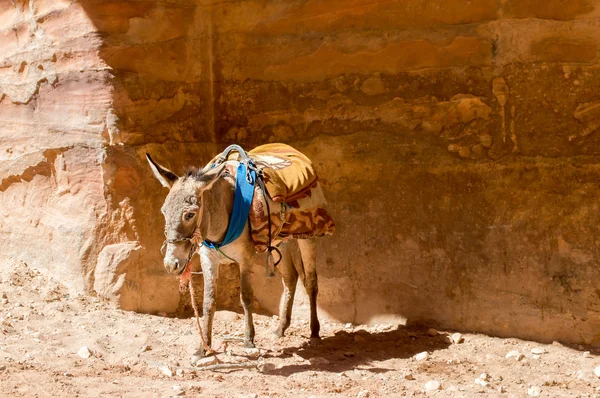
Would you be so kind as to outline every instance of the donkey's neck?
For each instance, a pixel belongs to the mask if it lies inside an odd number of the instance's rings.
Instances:
[[[234,202],[235,188],[228,180],[221,178],[216,181],[207,193],[210,197],[206,204],[208,206],[204,214],[209,217],[208,229],[205,238],[212,242],[221,242],[224,240],[228,227]]]

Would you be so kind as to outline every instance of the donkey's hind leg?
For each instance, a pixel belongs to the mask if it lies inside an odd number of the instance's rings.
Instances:
[[[282,259],[278,267],[282,277],[283,287],[283,291],[280,303],[279,316],[280,317],[279,324],[274,333],[276,337],[282,337],[290,324],[293,304],[298,278],[298,273],[294,265],[295,262],[302,262],[296,241],[290,241],[281,246]]]
[[[244,311],[245,331],[244,346],[248,348],[254,348],[255,328],[254,330],[252,311],[252,305],[254,298],[250,279],[251,271],[250,262],[240,264],[240,289],[241,303]]]
[[[304,272],[304,285],[309,298],[311,318],[310,320],[311,336],[311,342],[315,343],[320,340],[320,326],[317,314],[317,306],[318,284],[316,266],[316,242],[312,239],[299,239],[298,243],[302,260]]]

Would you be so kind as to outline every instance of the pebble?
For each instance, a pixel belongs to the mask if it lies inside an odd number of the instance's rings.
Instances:
[[[152,350],[152,347],[148,345],[143,345],[145,346],[142,346],[140,351],[142,352],[146,352]]]
[[[451,342],[455,344],[459,344],[463,342],[464,342],[464,338],[462,334],[460,333],[455,333],[450,336],[450,338]]]
[[[2,371],[6,370],[6,365],[1,365],[0,367],[0,371]]]
[[[519,361],[524,358],[524,355],[522,354],[518,351],[514,350],[515,351],[509,351],[511,352],[507,353],[505,357],[508,359],[509,358],[514,358],[518,361]]]
[[[407,374],[403,374],[405,375],[403,376],[405,380],[411,380],[409,381],[415,380],[415,378],[413,374],[411,373],[405,373]]]
[[[489,374],[485,373],[482,373],[479,378],[482,380],[487,381],[491,378],[490,377]]]
[[[425,391],[429,392],[436,391],[441,389],[441,384],[439,381],[435,380],[430,380],[432,381],[428,381],[425,385]]]
[[[504,393],[506,392],[506,388],[505,390],[504,386],[500,385],[498,388],[498,392],[500,393]]]
[[[245,350],[245,354],[251,357],[255,358],[259,356],[260,356],[260,350],[257,348],[248,348],[246,349]]]
[[[414,358],[418,361],[423,361],[427,359],[428,359],[429,355],[428,352],[424,351],[426,352],[422,352],[415,355]]]
[[[311,365],[315,366],[322,365],[326,365],[330,363],[330,361],[322,357],[312,357],[314,358],[309,358],[308,362],[309,361]]]
[[[192,365],[198,367],[203,367],[213,365],[217,363],[218,361],[216,357],[214,356],[208,356],[210,357],[200,358]]]
[[[540,387],[536,386],[533,386],[529,388],[527,392],[528,396],[536,397],[540,395],[541,394],[541,390]]]
[[[292,357],[296,363],[301,363],[305,362],[305,359],[296,353],[294,353],[293,352]]]
[[[366,390],[362,390],[357,394],[357,398],[366,398],[370,397],[370,391]]]
[[[161,366],[160,365],[159,369],[163,375],[164,374],[165,376],[172,377],[173,375],[173,373],[169,366],[165,365]]]
[[[583,357],[586,358],[592,358],[592,356],[590,352],[591,351],[586,351],[583,353]]]
[[[84,346],[80,348],[78,352],[78,356],[83,359],[86,359],[91,357],[92,355],[91,351],[85,346]]]
[[[69,372],[64,372],[63,375],[67,377],[73,377],[73,374]]]
[[[483,387],[487,387],[488,386],[488,382],[485,381],[480,378],[477,378],[474,380],[475,384],[479,385]]]
[[[597,366],[594,370],[594,374],[598,377],[600,378],[600,366]]]
[[[264,363],[260,363],[257,367],[260,372],[267,372],[272,371],[276,369],[276,365],[272,363],[266,362]]]
[[[432,328],[430,328],[429,330],[428,328],[427,334],[430,336],[434,337],[438,335],[438,331],[436,329]]]
[[[536,347],[531,350],[532,354],[540,355],[543,354],[547,353],[546,349],[545,349],[542,347]]]
[[[352,324],[353,323],[346,323],[345,325],[345,329],[351,329],[353,327]]]

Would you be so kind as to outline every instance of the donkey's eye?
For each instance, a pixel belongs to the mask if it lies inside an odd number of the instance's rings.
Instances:
[[[196,214],[193,212],[188,212],[190,213],[186,213],[184,217],[186,221],[190,221],[194,218]]]

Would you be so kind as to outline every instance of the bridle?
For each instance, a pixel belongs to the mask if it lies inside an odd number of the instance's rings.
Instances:
[[[185,271],[198,247],[198,244],[193,241],[195,238],[196,232],[199,228],[197,226],[190,237],[181,238],[173,239],[165,239],[161,247],[160,251],[164,258],[167,244],[174,244],[180,242],[189,241],[191,242],[191,246],[186,263],[183,269]],[[166,229],[165,231],[165,237],[166,235]]]

